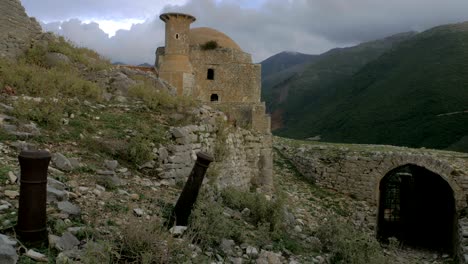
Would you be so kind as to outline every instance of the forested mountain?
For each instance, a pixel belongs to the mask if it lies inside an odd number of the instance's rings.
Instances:
[[[446,148],[468,152],[468,23],[453,25],[441,26],[418,34],[410,33],[399,34],[386,39],[362,44],[355,47],[332,50],[319,56],[317,60],[309,64],[302,73],[292,75],[277,84],[264,87],[265,99],[274,119],[275,133],[282,136],[304,138],[319,136],[325,141],[400,145],[415,147]]]

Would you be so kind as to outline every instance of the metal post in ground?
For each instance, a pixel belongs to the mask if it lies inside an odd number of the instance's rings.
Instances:
[[[21,152],[18,158],[19,160],[21,172],[20,183],[20,191],[18,215],[18,221],[15,229],[21,241],[26,242],[47,242],[47,233],[46,226],[47,222],[46,213],[47,187],[47,173],[48,167],[51,157],[50,153],[46,151],[31,151],[27,150]]]
[[[172,226],[175,222],[177,226],[187,226],[189,217],[197,198],[200,189],[205,175],[210,163],[214,160],[212,156],[202,152],[198,152],[197,155],[197,159],[195,164],[191,172],[180,196],[171,215],[169,222],[169,226]]]

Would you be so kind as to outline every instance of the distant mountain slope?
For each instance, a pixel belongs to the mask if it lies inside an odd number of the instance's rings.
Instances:
[[[295,117],[301,114],[303,108],[318,101],[324,96],[332,92],[329,88],[331,85],[352,75],[369,62],[375,59],[391,48],[397,43],[399,43],[415,35],[416,34],[412,32],[398,34],[384,39],[364,43],[353,47],[345,48],[337,48],[315,57],[307,63],[293,66],[275,74],[271,74],[262,80],[262,99],[267,102],[268,111],[272,114],[272,128],[277,129],[283,127],[284,123],[295,123]]]
[[[261,62],[262,68],[262,79],[266,78],[271,75],[282,71],[296,65],[315,61],[313,60],[319,56],[315,55],[310,55],[297,52],[291,52],[285,51],[272,56]]]
[[[401,43],[375,60],[366,65],[352,76],[335,82],[327,87],[327,92],[319,94],[321,100],[313,100],[317,95],[306,90],[302,97],[309,96],[309,101],[305,100],[300,108],[292,101],[288,101],[285,110],[286,126],[276,132],[280,135],[299,138],[306,138],[318,135],[326,141],[402,145],[414,147],[447,148],[468,152],[467,144],[468,126],[468,66],[468,23],[454,25],[441,26],[422,33]],[[304,88],[311,83],[304,82]]]

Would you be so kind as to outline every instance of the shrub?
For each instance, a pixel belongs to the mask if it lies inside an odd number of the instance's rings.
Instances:
[[[224,214],[223,215],[224,209],[222,205],[214,200],[213,197],[214,193],[208,194],[206,188],[198,200],[190,218],[189,228],[187,235],[193,243],[200,245],[204,249],[218,246],[222,239],[233,239],[239,242],[243,240],[242,229],[231,219]]]
[[[156,89],[153,84],[148,81],[138,81],[140,82],[129,89],[129,96],[140,99],[152,110],[158,110],[173,109],[177,107],[188,107],[194,105],[194,101],[187,97],[174,96],[170,95],[167,91],[163,90]]]
[[[203,248],[216,248],[223,239],[233,239],[237,244],[246,243],[260,247],[271,245],[279,245],[281,249],[286,248],[293,250],[300,247],[297,239],[290,237],[285,231],[282,224],[283,208],[282,199],[276,199],[272,201],[268,201],[262,194],[258,194],[239,191],[233,188],[230,188],[222,191],[203,189],[190,218],[189,228],[187,235],[193,242],[199,245]],[[240,216],[241,209],[250,208],[250,216],[242,216],[242,219],[232,215],[226,214],[226,206],[237,211]]]
[[[71,98],[75,97],[80,99],[97,100],[101,99],[102,91],[96,84],[84,79],[76,72],[56,68],[46,69],[34,64],[29,64],[26,62],[21,62],[14,63],[0,59],[0,88],[7,85],[12,87],[17,94],[22,94],[37,97],[50,97],[59,98],[66,97]]]
[[[29,100],[20,98],[16,103],[13,113],[15,116],[21,120],[29,120],[35,122],[40,125],[53,128],[57,128],[61,123],[62,116],[65,111],[65,105],[63,101],[48,99],[40,101]]]
[[[143,163],[153,159],[153,155],[152,148],[150,144],[152,143],[149,138],[145,135],[140,134],[130,139],[128,145],[126,153],[123,153],[124,158],[130,162],[140,165]]]
[[[103,138],[84,137],[80,143],[91,152],[101,153],[102,154],[124,162],[128,162],[130,166],[135,167],[154,158],[153,148],[159,144],[163,144],[168,140],[166,135],[167,127],[158,123],[158,119],[152,113],[144,112],[137,112],[133,113],[123,112],[116,112],[107,110],[103,110],[100,114],[100,120],[94,120],[83,126],[86,120],[81,121],[76,124],[76,130],[84,132],[85,135],[89,131],[99,131],[107,136]]]
[[[112,259],[118,256],[115,245],[114,245],[107,241],[95,241],[90,240],[86,244],[83,251],[83,255],[81,257],[81,262],[84,263],[89,264],[112,263]]]
[[[216,120],[217,128],[215,145],[214,146],[214,156],[215,160],[219,162],[224,160],[228,154],[228,149],[225,147],[227,146],[226,141],[228,137],[229,132],[228,131],[229,128],[227,122],[224,121],[221,117],[217,117]]]
[[[49,40],[46,45],[42,44],[38,44],[34,45],[27,51],[25,55],[22,59],[29,63],[35,64],[42,67],[45,67],[45,57],[48,52],[55,52],[63,54],[70,58],[73,63],[78,63],[84,65],[89,70],[93,71],[97,71],[107,69],[111,67],[111,64],[109,60],[103,57],[96,52],[90,49],[81,47],[77,47],[73,44],[61,36],[59,37],[54,37]]]
[[[221,196],[225,205],[233,209],[240,210],[240,211],[246,208],[250,209],[250,214],[249,218],[250,222],[258,227],[264,224],[269,224],[270,231],[274,231],[278,229],[283,220],[282,207],[283,209],[283,200],[280,198],[274,199],[270,201],[266,199],[265,195],[258,193],[256,193],[241,191],[232,187],[229,187],[221,191]]]
[[[317,236],[322,243],[324,251],[330,253],[331,257],[330,258],[331,263],[362,264],[377,264],[388,263],[383,254],[382,249],[376,238],[366,233],[356,229],[348,223],[341,222],[337,219],[333,217],[327,221],[324,221],[317,230]]]
[[[119,262],[124,263],[181,263],[188,258],[188,252],[185,247],[175,240],[165,229],[162,224],[157,221],[147,222],[139,222],[136,220],[132,220],[123,228],[122,239],[119,249],[120,253]]]
[[[219,43],[218,45],[217,41],[211,40],[212,41],[207,41],[207,42],[201,45],[202,50],[213,50],[219,47]]]

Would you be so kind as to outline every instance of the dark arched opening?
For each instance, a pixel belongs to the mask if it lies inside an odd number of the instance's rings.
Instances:
[[[210,80],[214,80],[214,69],[208,69],[207,74],[207,79]]]
[[[216,102],[219,101],[219,98],[217,94],[212,94],[210,97],[210,101],[212,102]]]
[[[381,181],[380,186],[380,198],[377,233],[380,240],[386,241],[390,237],[395,237],[404,245],[449,253],[453,253],[455,245],[454,241],[456,238],[455,229],[456,217],[455,203],[453,191],[448,183],[440,176],[422,167],[414,165],[406,165],[390,171]]]

